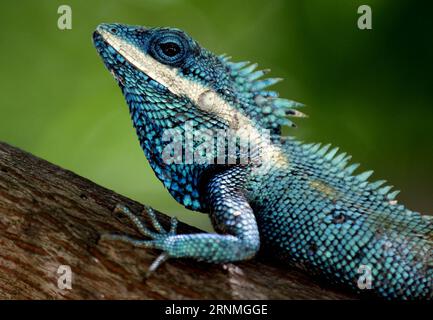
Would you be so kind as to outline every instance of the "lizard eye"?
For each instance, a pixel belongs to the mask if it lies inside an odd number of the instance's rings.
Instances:
[[[161,42],[160,47],[162,51],[166,56],[173,57],[178,54],[181,50],[181,49],[178,44],[177,44],[174,42],[168,42],[166,43],[162,43]]]
[[[159,61],[165,64],[174,65],[178,65],[182,62],[186,55],[188,46],[187,41],[179,34],[173,32],[157,36],[151,41],[150,52],[153,57]]]

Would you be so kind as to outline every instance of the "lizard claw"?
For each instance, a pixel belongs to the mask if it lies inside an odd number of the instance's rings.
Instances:
[[[165,262],[169,257],[169,256],[167,253],[163,252],[152,262],[147,272],[146,273],[145,277],[148,278],[155,272],[157,268]]]
[[[154,238],[152,239],[158,238],[162,235],[175,235],[178,221],[175,217],[171,217],[171,225],[169,231],[164,230],[164,229],[158,220],[152,207],[146,206],[144,210],[143,209],[143,214],[147,214],[151,221],[153,228],[158,232],[153,232],[146,227],[138,216],[131,212],[129,208],[125,206],[119,204],[114,208],[114,213],[125,214],[137,228],[140,233],[147,237]]]
[[[112,212],[126,215],[131,221],[142,235],[151,239],[148,240],[137,239],[126,235],[112,234],[105,234],[101,235],[101,239],[105,240],[120,241],[128,243],[136,247],[145,248],[163,249],[165,240],[170,237],[176,235],[178,220],[174,217],[171,218],[171,223],[170,228],[167,232],[162,226],[158,220],[153,209],[146,206],[143,212],[147,214],[151,221],[152,225],[156,232],[149,230],[138,216],[131,212],[128,207],[118,204]],[[145,276],[148,277],[164,262],[170,257],[167,252],[162,252],[151,264]]]
[[[158,244],[156,240],[143,240],[134,238],[126,235],[112,234],[102,234],[101,236],[101,240],[117,241],[121,241],[127,243],[128,243],[136,247],[147,248],[159,248]]]

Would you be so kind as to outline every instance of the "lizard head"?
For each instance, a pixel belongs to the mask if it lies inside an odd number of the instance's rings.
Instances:
[[[173,28],[150,28],[117,24],[100,24],[93,35],[93,41],[106,66],[115,78],[125,97],[142,147],[155,172],[176,199],[186,206],[197,210],[201,208],[197,195],[192,193],[198,189],[198,179],[202,171],[209,168],[209,163],[188,163],[184,155],[180,155],[181,163],[169,164],[164,160],[164,133],[169,129],[178,128],[180,133],[172,138],[177,139],[190,130],[183,126],[187,123],[192,125],[194,130],[209,131],[244,128],[260,139],[259,129],[267,129],[279,134],[281,125],[290,125],[291,121],[286,118],[286,114],[301,115],[295,108],[300,105],[290,100],[279,99],[276,92],[264,90],[266,87],[275,83],[280,79],[260,79],[267,71],[255,71],[256,65],[242,62],[238,63],[231,62],[226,56],[218,56],[202,47],[193,39],[183,31]],[[185,138],[179,143],[185,146]],[[210,134],[200,134],[205,137]]]
[[[141,108],[146,117],[155,118],[155,113],[164,109],[164,113],[173,108],[177,115],[183,114],[182,120],[191,117],[212,118],[214,128],[216,123],[222,128],[239,126],[243,116],[249,119],[254,126],[271,130],[278,134],[282,125],[294,126],[286,116],[300,116],[304,115],[295,109],[302,105],[290,100],[278,98],[277,92],[265,90],[265,88],[278,82],[281,78],[260,78],[270,70],[255,70],[258,65],[245,62],[232,63],[226,55],[218,56],[202,47],[186,33],[176,28],[150,28],[117,24],[100,24],[93,36],[95,45],[105,64],[111,72],[124,92],[128,102],[132,106],[125,93],[147,96],[146,102]]]
[[[213,117],[214,125],[223,128],[228,120],[233,122],[233,114],[221,107],[225,100],[234,101],[236,98],[229,71],[219,57],[203,48],[183,31],[173,28],[147,28],[139,26],[129,26],[117,24],[101,24],[94,33],[94,43],[105,64],[119,84],[133,112],[137,107],[129,98],[134,94],[136,99],[144,100],[140,105],[142,116],[160,127],[165,125],[155,115],[163,113],[171,120],[170,125],[184,122],[193,119]]]

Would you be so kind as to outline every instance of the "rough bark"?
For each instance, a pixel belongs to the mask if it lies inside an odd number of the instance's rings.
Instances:
[[[135,248],[123,243],[100,240],[100,234],[117,232],[140,237],[127,219],[113,214],[113,208],[119,203],[129,206],[136,213],[143,209],[142,205],[95,184],[73,173],[4,143],[0,143],[0,298],[5,299],[335,299],[354,298],[347,293],[324,287],[300,272],[259,258],[246,262],[222,265],[212,265],[187,259],[166,261],[151,277],[146,278],[145,273],[150,264],[160,253],[156,250]],[[58,269],[60,265],[71,266],[72,276],[72,290],[58,288]],[[194,228],[180,223],[178,233],[197,232]],[[164,226],[168,226],[169,220],[164,214],[158,214]]]

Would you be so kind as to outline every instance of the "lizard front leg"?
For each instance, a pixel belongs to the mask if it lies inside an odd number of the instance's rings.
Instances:
[[[104,235],[104,239],[117,240],[127,242],[135,246],[160,249],[163,253],[150,268],[151,272],[168,257],[183,258],[193,258],[200,261],[219,263],[243,260],[253,257],[259,249],[260,243],[259,233],[254,214],[243,194],[239,189],[232,186],[237,184],[231,180],[232,175],[229,173],[216,175],[207,185],[207,189],[211,212],[210,211],[211,220],[215,229],[222,234],[203,233],[179,235],[175,234],[176,221],[172,220],[171,231],[165,232],[156,219],[152,210],[148,210],[154,227],[157,232],[151,231],[145,227],[141,220],[125,207],[118,206],[117,210],[122,212],[128,216],[144,236],[151,238],[150,240],[141,240],[122,235]]]

